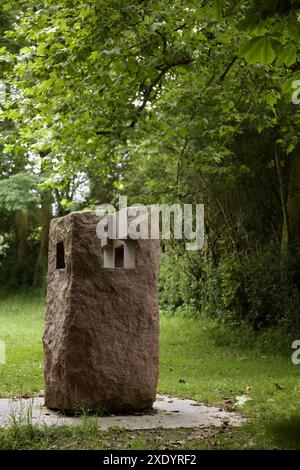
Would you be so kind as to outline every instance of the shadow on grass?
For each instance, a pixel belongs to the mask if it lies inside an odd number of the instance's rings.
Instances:
[[[273,423],[274,424],[270,425],[268,430],[272,435],[275,439],[280,449],[291,449],[300,450],[300,416],[293,416],[291,418]]]

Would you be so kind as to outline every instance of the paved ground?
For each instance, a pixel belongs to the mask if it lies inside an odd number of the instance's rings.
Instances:
[[[137,414],[125,416],[120,416],[116,415],[99,417],[99,425],[102,430],[106,430],[112,427],[118,426],[123,427],[129,430],[162,428],[193,428],[197,427],[201,428],[208,427],[237,426],[241,425],[244,420],[242,416],[236,413],[228,412],[217,408],[204,405],[191,400],[180,399],[175,397],[170,397],[162,395],[158,395],[152,412],[144,414]],[[66,416],[60,413],[49,410],[43,406],[43,398],[38,397],[26,399],[0,399],[0,426],[7,426],[14,419],[21,421],[25,423],[29,421],[35,424],[58,425],[71,425],[78,424],[80,417]]]

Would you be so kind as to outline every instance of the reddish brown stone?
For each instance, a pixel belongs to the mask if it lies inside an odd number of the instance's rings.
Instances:
[[[158,374],[158,350],[159,328],[157,297],[157,277],[159,265],[159,242],[155,240],[136,240],[136,264],[134,269],[116,268],[103,268],[101,264],[101,243],[96,234],[96,226],[99,220],[94,212],[71,213],[70,215],[51,221],[50,238],[46,319],[45,333],[43,339],[45,354],[45,403],[48,408],[71,410],[84,406],[97,411],[122,412],[131,412],[150,408],[155,400]]]

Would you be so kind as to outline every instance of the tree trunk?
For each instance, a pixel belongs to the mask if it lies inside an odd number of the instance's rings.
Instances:
[[[300,148],[298,147],[291,157],[290,164],[289,180],[287,190],[286,205],[287,223],[283,226],[282,247],[283,251],[288,251],[296,242],[300,242]]]
[[[43,287],[47,270],[48,253],[49,237],[49,233],[50,223],[52,216],[52,196],[51,191],[46,190],[42,190],[41,195],[41,226],[40,239],[39,252],[35,266],[34,278],[33,283],[35,287]],[[50,151],[46,150],[40,152],[41,164],[40,176],[42,177],[46,175],[48,170],[47,165],[46,158],[49,152]]]
[[[40,238],[40,243],[39,252],[35,268],[34,279],[34,287],[42,287],[44,284],[45,277],[47,269],[48,252],[49,238],[49,231],[50,223],[52,216],[52,212],[51,195],[50,193],[46,195],[42,195],[42,205],[41,209],[42,219],[42,224]]]
[[[49,231],[50,223],[52,216],[52,204],[48,202],[46,202],[42,204],[41,213],[42,211],[42,224],[40,240],[40,246],[38,259],[43,260],[47,259],[48,255],[49,235]]]
[[[23,262],[27,254],[28,227],[28,212],[27,208],[23,208],[17,212],[16,217],[16,225],[17,247],[17,259],[18,263]]]

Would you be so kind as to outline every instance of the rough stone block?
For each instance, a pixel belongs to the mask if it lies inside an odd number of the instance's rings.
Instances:
[[[121,241],[131,244],[129,249],[131,260],[128,268],[124,267],[124,249],[115,254],[114,259],[117,267],[103,268],[103,249],[96,233],[96,226],[100,218],[93,212],[77,212],[51,221],[50,232],[48,282],[46,308],[46,322],[43,340],[45,355],[45,405],[53,409],[75,410],[83,406],[96,411],[105,411],[117,413],[138,411],[151,408],[156,398],[158,371],[158,355],[159,325],[157,295],[157,278],[159,266],[159,240],[151,240]],[[135,258],[132,265],[132,251]]]

